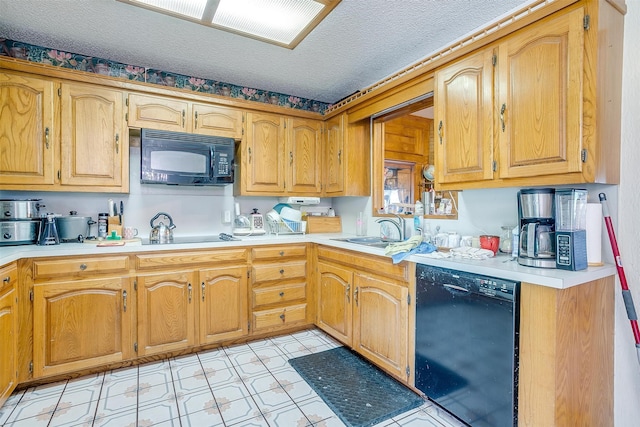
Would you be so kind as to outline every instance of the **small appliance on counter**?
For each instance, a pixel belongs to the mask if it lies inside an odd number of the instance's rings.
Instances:
[[[259,213],[257,208],[254,208],[252,213],[249,215],[250,219],[250,225],[251,235],[261,235],[266,234],[264,219],[263,215]]]
[[[38,238],[38,245],[46,246],[51,245],[56,245],[60,244],[60,241],[57,229],[57,223],[55,214],[51,213],[47,213],[45,217],[42,220],[40,227]]]
[[[574,271],[587,269],[588,265],[587,257],[586,220],[587,202],[588,192],[584,189],[561,189],[555,191],[555,222],[556,230],[555,234],[556,248],[556,267],[560,269],[570,270]]]
[[[173,242],[173,231],[176,227],[170,215],[163,212],[159,212],[150,220],[150,224],[152,229],[150,233],[149,242],[152,244],[165,244]],[[161,220],[157,225],[153,222],[158,219],[161,215],[166,217],[169,221],[169,225],[165,225]]]
[[[41,199],[27,199],[23,200],[13,199],[0,199],[0,206],[2,218],[0,218],[0,246],[25,245],[37,243],[41,220],[39,209],[46,206],[41,203]]]
[[[518,192],[518,208],[520,232],[518,256],[518,263],[525,266],[548,268],[556,268],[554,203],[555,199],[555,188],[542,188],[540,189],[523,189]]]
[[[241,214],[240,209],[239,203],[235,203],[235,218],[234,218],[232,234],[235,236],[247,236],[251,234],[252,228],[251,222],[246,215]]]

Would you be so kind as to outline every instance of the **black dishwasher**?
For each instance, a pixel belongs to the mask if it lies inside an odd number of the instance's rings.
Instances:
[[[518,348],[519,322],[519,283],[487,276],[418,264],[416,270],[416,360],[415,385],[431,399],[464,422],[473,426],[499,427],[517,425]]]

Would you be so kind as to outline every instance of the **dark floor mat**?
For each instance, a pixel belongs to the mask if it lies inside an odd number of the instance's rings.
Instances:
[[[330,350],[288,360],[295,369],[347,426],[354,427],[368,427],[419,406],[424,403],[423,399],[388,375],[353,352],[344,347],[339,347]]]

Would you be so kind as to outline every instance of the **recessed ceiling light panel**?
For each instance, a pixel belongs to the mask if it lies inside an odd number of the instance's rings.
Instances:
[[[341,0],[116,0],[118,1],[194,22],[292,49],[301,41],[339,4]]]
[[[298,35],[322,10],[326,6],[313,0],[221,0],[213,18],[213,24],[260,37],[274,40],[286,44],[291,43]]]

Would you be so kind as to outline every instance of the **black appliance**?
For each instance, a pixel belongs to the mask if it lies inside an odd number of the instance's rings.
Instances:
[[[430,399],[464,422],[472,426],[491,427],[517,425],[518,351],[519,319],[518,311],[519,299],[519,283],[487,276],[418,264],[416,290],[416,317],[415,386]]]
[[[141,134],[141,184],[196,185],[200,186],[211,185],[225,185],[234,183],[234,172],[233,168],[234,158],[235,141],[231,138],[142,129]]]

